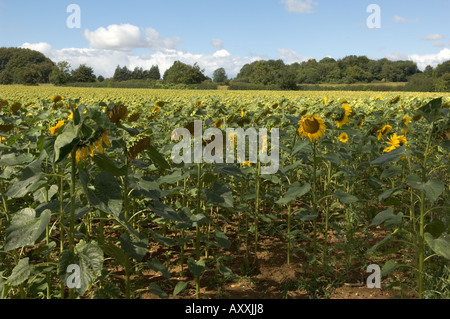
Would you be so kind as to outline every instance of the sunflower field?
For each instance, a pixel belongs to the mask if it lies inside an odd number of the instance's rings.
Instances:
[[[160,298],[184,299],[251,298],[335,298],[344,290],[365,294],[369,266],[378,265],[381,271],[381,289],[370,289],[366,297],[450,299],[450,128],[449,117],[450,97],[432,94],[356,92],[263,92],[133,90],[4,86],[0,91],[0,299],[123,299]],[[279,168],[276,174],[263,175],[261,161],[230,164],[202,163],[175,163],[171,156],[176,141],[171,133],[179,127],[192,131],[193,123],[199,119],[205,128],[217,128],[225,134],[224,141],[236,146],[233,136],[225,136],[226,128],[279,129]],[[273,142],[270,136],[264,136],[264,147],[270,151]],[[203,140],[204,148],[211,141]]]

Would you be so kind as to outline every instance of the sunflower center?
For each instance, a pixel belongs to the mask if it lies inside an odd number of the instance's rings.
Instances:
[[[303,123],[303,130],[308,133],[311,134],[317,133],[319,131],[320,127],[320,123],[315,119],[306,119]]]

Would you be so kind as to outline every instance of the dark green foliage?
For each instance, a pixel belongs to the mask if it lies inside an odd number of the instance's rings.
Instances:
[[[16,48],[0,48],[0,84],[19,84],[34,85],[38,83],[48,83],[50,74],[54,65],[52,61],[44,56],[42,53],[28,49]]]
[[[197,64],[193,66],[188,65],[176,60],[173,65],[164,73],[164,79],[167,83],[176,84],[199,84],[207,79],[203,72]]]

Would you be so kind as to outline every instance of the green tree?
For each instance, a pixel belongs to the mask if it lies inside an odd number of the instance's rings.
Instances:
[[[84,64],[81,64],[77,69],[72,71],[72,78],[71,80],[77,83],[85,83],[94,82],[96,81],[96,77],[94,74],[93,68],[89,67]]]
[[[66,61],[62,61],[62,62],[57,63],[57,65],[53,67],[52,72],[50,75],[49,79],[51,84],[58,85],[62,85],[67,83],[70,81],[71,73],[70,68],[71,68],[70,64]]]
[[[7,70],[5,70],[0,72],[0,84],[3,85],[8,85],[13,84],[14,78],[13,80],[13,75]]]
[[[41,78],[41,74],[39,68],[33,65],[29,65],[21,70],[18,75],[19,77],[19,82],[20,84],[29,85],[36,85],[40,82]]]
[[[153,65],[147,73],[146,78],[153,80],[160,80],[161,78],[161,74],[158,65]]]
[[[192,66],[183,63],[179,61],[175,61],[173,65],[164,73],[164,79],[167,83],[178,84],[200,84],[208,78],[203,74],[203,72],[200,68],[197,63]]]
[[[118,82],[131,80],[133,77],[133,72],[131,71],[125,66],[121,68],[119,64],[116,69],[114,74],[113,79]]]
[[[433,75],[435,78],[439,78],[443,76],[444,74],[449,73],[450,73],[450,60],[448,61],[447,61],[438,65],[434,70]]]
[[[228,78],[226,72],[224,68],[217,68],[213,73],[213,81],[216,83],[221,83],[225,82]]]

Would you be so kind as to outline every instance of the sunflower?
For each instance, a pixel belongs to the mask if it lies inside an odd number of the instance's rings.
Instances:
[[[388,125],[385,125],[383,128],[377,131],[378,135],[378,140],[380,140],[385,136],[392,130],[392,126]]]
[[[348,125],[349,123],[349,116],[351,116],[353,112],[351,108],[348,104],[343,104],[345,105],[342,105],[341,109],[338,115],[337,114],[336,123],[337,127],[340,128],[345,125]]]
[[[223,128],[223,123],[221,119],[219,119],[214,122],[214,126],[217,128]]]
[[[150,145],[151,141],[149,137],[143,137],[138,141],[130,148],[128,149],[127,154],[128,161],[131,162],[141,153],[145,151]]]
[[[241,164],[242,167],[246,166],[251,167],[251,163],[247,161],[246,161]]]
[[[110,146],[111,144],[108,137],[109,132],[107,130],[100,134],[101,135],[96,134],[94,140],[90,140],[85,142],[77,147],[76,154],[76,162],[78,163],[84,161],[90,157],[94,157],[95,153],[104,154],[104,146]],[[71,154],[69,154],[69,158],[71,158]]]
[[[325,122],[322,118],[317,116],[314,114],[312,115],[308,115],[302,118],[299,122],[299,127],[298,132],[301,136],[308,137],[312,143],[319,139],[325,135],[326,125],[323,123]]]
[[[386,148],[384,151],[386,153],[390,152],[402,146],[407,144],[407,140],[404,135],[397,136],[396,132],[395,134],[394,134],[388,138],[388,142],[387,143],[392,146]]]
[[[56,103],[62,101],[64,98],[62,96],[56,95],[57,96],[52,96],[51,98],[51,102]]]
[[[406,115],[404,117],[404,125],[407,127],[409,127],[410,122],[412,121],[412,118]]]
[[[117,124],[118,122],[122,120],[126,120],[128,116],[128,109],[126,106],[122,105],[116,105],[112,110],[108,112],[108,116],[111,123]]]
[[[348,134],[346,133],[341,133],[339,137],[339,141],[343,143],[347,143],[349,140]]]
[[[58,122],[55,126],[50,128],[50,133],[51,135],[55,135],[59,130],[65,123],[65,122],[66,121],[62,120]]]
[[[245,110],[241,110],[241,117],[242,119],[245,115]]]

